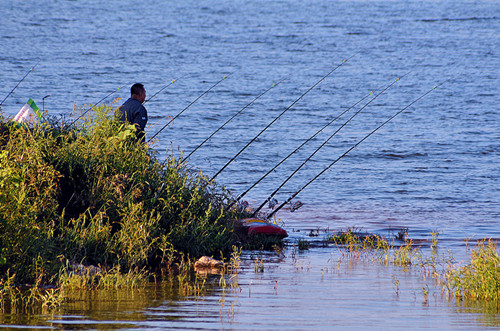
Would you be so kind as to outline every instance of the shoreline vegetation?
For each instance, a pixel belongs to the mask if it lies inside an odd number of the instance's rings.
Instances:
[[[32,129],[8,121],[0,115],[0,311],[37,305],[51,309],[59,306],[75,290],[140,287],[152,281],[168,280],[179,284],[179,288],[192,294],[201,293],[205,282],[193,274],[193,259],[209,255],[225,262],[218,272],[225,285],[224,275],[237,274],[241,248],[258,249],[284,244],[280,239],[257,238],[252,242],[242,242],[233,221],[251,216],[247,210],[236,208],[225,210],[232,197],[225,188],[211,182],[200,172],[193,172],[187,165],[171,156],[161,163],[152,148],[135,142],[135,127],[121,123],[116,119],[112,104],[98,107],[91,116],[84,118],[70,129],[61,121],[50,119]],[[424,260],[417,244],[406,238],[407,232],[400,232],[394,239],[402,245],[396,245],[377,235],[362,233],[354,228],[329,235],[323,244],[338,247],[341,259],[365,261],[369,257],[379,262],[404,267],[421,266],[425,277],[433,279],[434,285],[458,300],[498,301],[500,288],[500,259],[494,241],[483,241],[471,252],[471,263],[463,267],[437,257],[438,233],[434,231],[430,245],[432,257]],[[300,239],[297,246],[301,250],[309,250],[309,242]],[[255,272],[264,272],[264,265],[260,260]],[[397,295],[399,281],[395,280]]]
[[[4,283],[13,281],[18,284],[60,285],[61,271],[70,272],[74,265],[109,266],[109,270],[120,270],[122,274],[132,273],[156,273],[164,269],[171,269],[180,261],[205,255],[221,258],[231,252],[239,240],[233,229],[233,220],[248,216],[245,211],[235,208],[226,211],[225,207],[231,197],[225,188],[211,182],[200,172],[193,174],[181,160],[169,157],[162,163],[153,150],[146,145],[135,142],[135,127],[121,123],[116,117],[112,105],[104,105],[95,109],[92,115],[82,119],[69,129],[62,121],[51,119],[31,128],[7,120],[0,114],[0,270]]]

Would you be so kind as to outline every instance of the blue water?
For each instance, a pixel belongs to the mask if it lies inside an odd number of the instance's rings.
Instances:
[[[1,107],[5,115],[13,116],[31,96],[42,109],[42,98],[48,95],[43,104],[49,114],[73,117],[73,105],[81,106],[94,103],[123,84],[137,81],[145,84],[148,94],[152,95],[174,79],[179,80],[146,104],[150,117],[147,132],[149,138],[180,111],[225,75],[230,76],[208,93],[159,134],[153,146],[161,155],[189,153],[226,120],[274,83],[284,80],[238,116],[189,159],[190,167],[212,176],[267,124],[344,59],[350,59],[301,99],[218,176],[218,183],[239,194],[326,123],[370,92],[379,89],[407,73],[401,80],[367,107],[333,138],[275,197],[283,201],[385,120],[439,83],[450,79],[367,139],[297,196],[304,206],[292,214],[286,207],[276,215],[290,234],[290,242],[302,238],[312,229],[339,229],[355,226],[384,235],[405,227],[413,239],[429,239],[431,231],[437,231],[444,247],[463,255],[466,239],[500,238],[500,108],[499,104],[500,86],[500,3],[496,1],[207,1],[156,2],[106,1],[40,1],[2,1],[0,8],[0,60],[2,64],[0,94],[2,100],[36,61],[42,61]],[[347,114],[292,157],[245,197],[252,206],[257,206],[325,139],[348,118]],[[128,93],[125,87],[105,100],[110,103],[116,96],[126,100]],[[258,326],[243,318],[237,328]],[[311,260],[321,264],[321,254],[309,253]],[[384,327],[378,319],[365,326]],[[267,308],[268,301],[262,300],[258,304]],[[368,314],[366,308],[358,314]]]

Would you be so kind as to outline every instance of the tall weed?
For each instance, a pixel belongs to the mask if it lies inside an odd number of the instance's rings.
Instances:
[[[479,242],[478,247],[471,252],[471,263],[458,269],[449,269],[447,276],[447,287],[452,290],[457,297],[469,300],[486,300],[484,301],[495,300],[498,304],[500,297],[500,256],[497,251],[497,247],[496,242],[490,240]]]

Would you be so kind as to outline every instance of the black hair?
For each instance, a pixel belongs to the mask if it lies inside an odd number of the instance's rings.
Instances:
[[[135,83],[131,88],[131,95],[138,95],[145,91],[144,85],[140,83]]]

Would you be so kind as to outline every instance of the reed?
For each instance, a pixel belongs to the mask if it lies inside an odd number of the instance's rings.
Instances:
[[[394,249],[393,264],[404,267],[410,266],[416,258],[418,258],[420,254],[419,247],[413,248],[413,240],[409,239],[404,239],[404,245],[401,245],[398,249]]]
[[[112,289],[127,288],[132,289],[144,286],[148,282],[149,276],[148,272],[141,270],[130,270],[126,273],[121,271],[119,266],[112,267],[108,270],[100,268],[88,267],[81,265],[77,266],[73,266],[72,270],[70,270],[63,268],[59,276],[58,282],[59,288],[63,291],[71,290],[104,289]]]
[[[260,258],[256,257],[254,261],[254,269],[255,273],[263,273],[265,268],[264,267],[264,262],[262,258]]]
[[[375,234],[367,233],[362,232],[360,229],[354,228],[347,228],[346,230],[340,231],[331,235],[328,239],[329,242],[332,242],[338,246],[345,248],[350,251],[356,251],[368,249],[389,249],[390,245],[384,237]]]
[[[467,300],[494,301],[499,302],[500,296],[500,256],[497,251],[497,243],[492,240],[484,240],[479,242],[477,248],[472,250],[470,264],[464,266],[456,269],[452,268],[447,271],[445,284],[450,291],[458,298]]]
[[[9,270],[3,279],[0,279],[0,312],[24,312],[33,313],[36,309],[40,308],[44,311],[50,311],[60,306],[65,301],[66,297],[59,288],[49,288],[40,286],[40,284],[42,277],[38,277],[34,285],[28,285],[20,286],[15,283],[16,274],[10,275]]]

